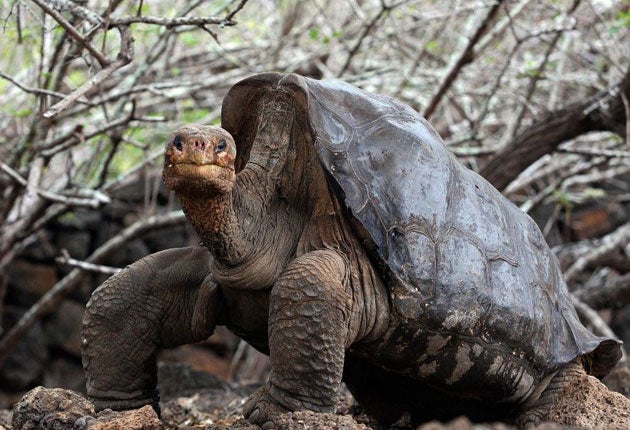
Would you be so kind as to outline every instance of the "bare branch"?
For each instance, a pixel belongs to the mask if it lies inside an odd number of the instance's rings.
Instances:
[[[110,130],[129,123],[134,117],[133,108],[131,112],[122,117],[105,124],[100,127],[85,134],[81,129],[75,129],[70,133],[50,142],[45,142],[38,148],[44,158],[49,158],[62,151],[66,150],[71,147],[86,141],[98,135],[105,133]]]
[[[620,308],[630,303],[630,273],[626,273],[625,275],[613,277],[612,279],[606,279],[605,283],[597,287],[585,288],[579,289],[573,293],[576,297],[594,309]]]
[[[626,94],[630,93],[630,73],[627,73],[621,82],[607,89],[588,99],[574,103],[562,109],[550,113],[524,130],[507,145],[499,151],[495,155],[481,170],[481,174],[497,188],[502,191],[524,170],[535,161],[544,155],[553,151],[562,143],[589,131],[604,130],[617,131],[619,122],[625,122],[624,111],[620,93]]]
[[[23,91],[30,94],[39,95],[46,95],[58,98],[62,98],[66,97],[66,94],[50,90],[39,88],[32,88],[24,85],[19,82],[8,75],[0,71],[0,77],[10,82]],[[90,104],[90,103],[78,100],[79,103]]]
[[[52,0],[48,3],[50,3],[52,7],[59,11],[68,11],[74,16],[78,18],[83,19],[87,21],[96,26],[99,26],[103,24],[103,20],[101,16],[89,9],[78,4],[73,1],[69,0]]]
[[[75,268],[44,295],[25,313],[17,324],[12,327],[0,341],[0,364],[4,361],[8,353],[15,347],[36,321],[53,311],[60,300],[77,287],[86,272],[81,268]],[[98,264],[127,243],[148,231],[179,225],[185,222],[185,217],[181,210],[164,214],[156,215],[138,221],[128,227],[94,251],[86,261],[93,264]]]
[[[81,46],[88,50],[93,57],[98,61],[102,68],[108,64],[108,61],[103,54],[91,45],[80,33],[77,29],[64,18],[61,14],[51,7],[45,2],[41,0],[31,0],[35,3],[62,26],[77,42]]]
[[[112,275],[117,273],[121,271],[122,269],[114,267],[94,264],[72,258],[66,249],[61,250],[61,255],[55,258],[55,261],[58,263],[70,266],[79,268],[89,272],[103,273]]]
[[[216,17],[179,17],[171,18],[151,16],[126,16],[128,17],[115,18],[111,18],[109,25],[112,27],[122,27],[137,23],[141,23],[164,26],[170,28],[180,26],[192,26],[201,27],[207,25],[212,25],[231,26],[236,24],[236,22],[228,21],[224,18]]]
[[[236,14],[243,9],[243,8],[248,1],[249,0],[241,0],[237,7],[225,17],[223,22],[220,24],[222,27],[228,25],[234,25],[233,19]]]
[[[36,187],[34,187],[37,194],[43,198],[58,203],[62,203],[69,206],[98,208],[104,204],[109,204],[111,201],[107,195],[99,192],[92,192],[93,198],[87,199],[73,196],[69,196],[56,193]],[[17,172],[3,162],[0,162],[0,169],[2,170],[15,180],[16,182],[25,187],[27,186],[27,180],[21,177],[18,172]]]
[[[568,269],[564,275],[567,284],[571,285],[578,275],[590,266],[604,262],[608,258],[611,253],[617,252],[617,250],[628,245],[630,241],[630,222],[620,227],[616,230],[603,238],[601,245],[591,250],[577,259]]]
[[[490,9],[482,21],[464,49],[459,55],[453,63],[450,69],[446,74],[437,90],[432,96],[422,113],[425,118],[429,119],[435,111],[444,95],[451,86],[464,66],[472,62],[474,58],[473,53],[475,46],[479,41],[481,37],[486,31],[498,12],[503,0],[498,0]]]
[[[116,60],[108,65],[93,76],[89,80],[66,97],[43,113],[43,118],[52,118],[70,106],[78,99],[94,87],[100,84],[112,74],[116,70],[128,64],[132,61],[133,53],[133,39],[128,27],[120,26],[121,42],[121,50]]]
[[[621,95],[621,99],[623,103],[625,116],[626,118],[626,145],[628,149],[629,152],[630,150],[630,104],[628,100],[628,95],[622,91]]]
[[[591,156],[599,156],[611,158],[626,158],[630,157],[630,152],[626,151],[619,151],[599,149],[581,148],[558,148],[557,151],[563,153],[575,154]]]

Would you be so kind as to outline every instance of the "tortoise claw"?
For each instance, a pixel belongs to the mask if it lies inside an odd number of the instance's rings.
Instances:
[[[264,429],[274,429],[273,419],[278,416],[289,411],[288,409],[276,403],[270,395],[266,387],[261,387],[248,398],[243,407],[243,415],[250,423],[259,425]]]

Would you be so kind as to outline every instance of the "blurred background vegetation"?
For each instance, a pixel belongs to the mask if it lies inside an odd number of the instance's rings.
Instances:
[[[196,242],[172,196],[159,185],[164,138],[178,123],[197,122],[220,124],[221,101],[231,85],[252,74],[268,71],[294,72],[316,78],[340,78],[372,92],[397,97],[427,116],[460,161],[484,176],[535,219],[558,254],[583,319],[596,331],[627,337],[630,318],[630,233],[629,56],[630,2],[626,0],[443,0],[240,0],[236,1],[6,0],[0,6],[0,311],[4,318],[0,332],[0,385],[7,394],[38,384],[82,386],[67,374],[80,372],[79,331],[81,309],[93,289],[112,272],[149,252]],[[208,347],[228,361],[245,353],[225,339]],[[235,376],[233,362],[219,370],[209,369],[228,377]],[[18,379],[26,361],[35,370]],[[47,373],[58,362],[57,380]]]

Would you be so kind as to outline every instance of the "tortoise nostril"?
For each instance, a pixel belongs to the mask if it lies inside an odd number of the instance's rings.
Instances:
[[[173,141],[173,145],[178,151],[182,151],[183,147],[183,139],[181,135],[176,135]]]

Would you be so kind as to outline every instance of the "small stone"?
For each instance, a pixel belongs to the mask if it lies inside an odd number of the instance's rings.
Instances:
[[[50,389],[39,386],[28,392],[14,407],[12,425],[14,429],[26,430],[43,428],[54,429],[73,428],[76,420],[87,415],[95,415],[94,406],[82,396],[72,391],[58,388]]]
[[[116,412],[109,410],[105,410],[99,413],[96,419],[87,421],[87,430],[158,430],[160,427],[160,422],[158,417],[154,410],[151,406],[148,405],[138,409],[120,412]]]

